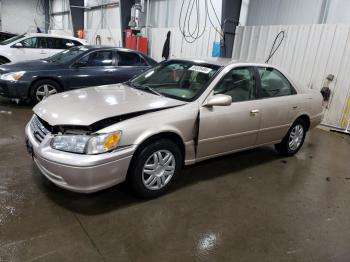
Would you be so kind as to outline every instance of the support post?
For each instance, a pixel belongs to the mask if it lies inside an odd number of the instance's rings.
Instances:
[[[236,28],[239,23],[240,13],[242,2],[242,0],[222,0],[222,8],[221,25],[223,32],[223,38],[221,42],[220,57],[231,58],[233,49],[235,34]]]

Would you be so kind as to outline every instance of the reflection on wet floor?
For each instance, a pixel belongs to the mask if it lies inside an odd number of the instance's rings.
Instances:
[[[316,129],[310,133],[303,148],[294,158],[280,158],[271,147],[265,147],[204,162],[184,169],[171,191],[161,198],[150,200],[140,200],[131,195],[126,185],[120,185],[92,195],[75,194],[58,188],[42,177],[25,150],[23,133],[25,125],[31,116],[31,105],[17,104],[0,98],[0,112],[12,112],[0,114],[0,261],[319,261],[347,261],[350,256],[349,244],[350,204],[349,156],[350,138]]]

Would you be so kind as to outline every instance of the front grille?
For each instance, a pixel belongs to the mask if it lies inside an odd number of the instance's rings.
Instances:
[[[32,120],[30,125],[34,136],[37,141],[41,143],[45,137],[46,135],[50,133],[44,126],[40,121],[40,119],[36,116],[34,116]]]

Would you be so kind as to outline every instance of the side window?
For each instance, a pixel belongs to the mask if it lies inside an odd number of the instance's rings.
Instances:
[[[51,38],[47,38],[47,48],[54,49],[67,49],[74,46],[74,43],[70,40],[62,38],[55,38],[49,37]]]
[[[85,56],[79,60],[79,64],[87,66],[93,66],[91,67],[100,66],[112,66],[113,64],[113,51],[109,50],[105,50],[103,51],[99,51],[93,52]]]
[[[263,68],[259,67],[258,70],[261,80],[262,97],[264,98],[275,97],[286,96],[296,94],[296,92],[286,77],[281,73],[277,70],[272,68]]]
[[[129,52],[122,52],[118,51],[117,53],[118,61],[118,66],[147,66],[147,64],[143,58],[141,58],[141,56],[135,53]]]
[[[38,48],[39,45],[38,42],[40,38],[36,37],[32,37],[25,39],[20,42],[23,46],[23,48]]]
[[[252,100],[256,99],[256,85],[254,76],[254,72],[252,68],[246,67],[248,68],[234,68],[223,77],[214,89],[214,94],[223,94],[231,96],[233,102],[238,102],[243,101]]]

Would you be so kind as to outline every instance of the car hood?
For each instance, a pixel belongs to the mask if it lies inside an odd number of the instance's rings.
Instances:
[[[66,92],[51,96],[36,105],[33,109],[34,113],[52,126],[63,125],[89,126],[99,121],[110,118],[138,112],[143,113],[181,105],[187,103],[182,101],[177,100],[138,90],[130,87],[124,84],[117,84],[115,85],[108,85],[88,88]]]
[[[45,60],[31,60],[27,61],[19,62],[15,63],[11,63],[5,64],[0,66],[0,72],[4,73],[8,72],[21,71],[30,71],[51,70],[55,70],[61,68],[62,68],[62,64],[49,62]]]

